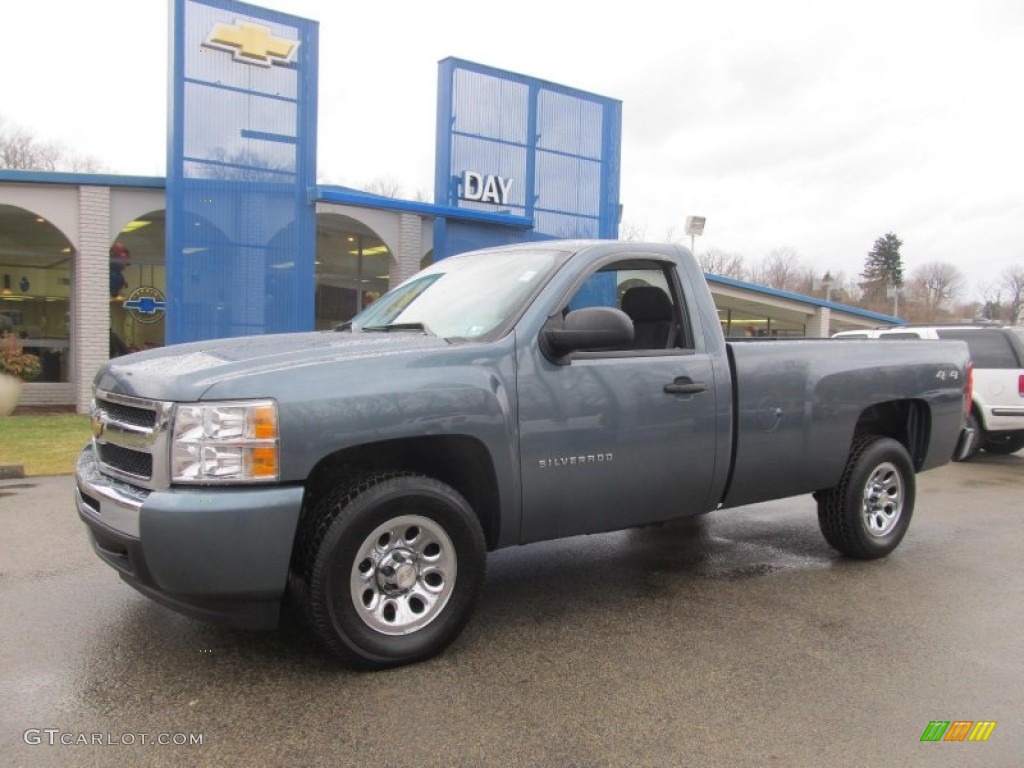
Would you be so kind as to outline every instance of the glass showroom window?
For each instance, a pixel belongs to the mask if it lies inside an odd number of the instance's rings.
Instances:
[[[137,218],[126,225],[110,248],[109,276],[110,284],[110,356],[114,357],[131,352],[162,346],[165,342],[166,279],[165,262],[165,215],[163,211],[154,211]]]
[[[382,240],[368,228],[351,218],[334,214],[319,214],[317,222],[316,284],[316,329],[326,330],[351,318],[389,290],[391,252]]]
[[[0,333],[11,332],[19,338],[25,351],[39,356],[43,370],[36,382],[51,383],[69,381],[71,344],[70,335],[70,313],[73,248],[61,232],[43,217],[25,209],[0,204]]]

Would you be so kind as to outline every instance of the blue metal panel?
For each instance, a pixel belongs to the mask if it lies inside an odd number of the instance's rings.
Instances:
[[[170,89],[167,224],[167,341],[171,343],[213,338],[313,328],[315,213],[307,194],[315,182],[318,23],[231,0],[174,0],[172,22],[172,80]]]
[[[437,260],[468,249],[524,241],[557,238],[616,238],[618,229],[621,119],[621,102],[567,87],[449,57],[439,64],[435,200],[440,206],[481,211],[533,220],[534,228],[529,231],[499,226],[487,229],[475,223],[439,217],[435,220],[434,249]],[[506,199],[472,199],[464,187],[466,171],[511,181]]]
[[[534,223],[531,219],[486,211],[471,210],[467,208],[456,208],[425,202],[404,200],[379,196],[362,191],[342,187],[325,185],[316,187],[311,190],[311,201],[333,202],[362,207],[419,214],[431,217],[455,219],[520,228],[532,228]]]
[[[603,104],[585,100],[558,91],[541,90],[538,102],[538,122],[540,129],[537,146],[541,149],[572,154],[597,160],[602,157]]]
[[[530,85],[526,82],[503,77],[476,68],[472,69],[459,67],[453,70],[453,102],[460,106],[458,112],[453,113],[452,127],[454,131],[524,146],[528,143],[526,119],[529,107]]]
[[[46,184],[60,184],[78,186],[94,186],[127,187],[161,189],[165,187],[167,181],[162,177],[130,176],[65,172],[49,172],[0,169],[0,181],[20,182]]]

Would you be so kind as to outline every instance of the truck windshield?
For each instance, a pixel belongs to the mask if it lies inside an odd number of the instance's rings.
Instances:
[[[498,331],[519,314],[527,302],[567,257],[562,251],[536,251],[482,252],[447,258],[424,270],[382,296],[351,320],[353,332],[398,331],[416,330],[445,338],[476,339]]]

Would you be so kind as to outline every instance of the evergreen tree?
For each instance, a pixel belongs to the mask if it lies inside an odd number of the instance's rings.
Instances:
[[[902,260],[899,252],[902,242],[895,234],[890,232],[876,239],[872,248],[867,254],[864,270],[862,274],[866,281],[865,288],[866,292],[877,297],[884,297],[886,288],[891,285],[897,287],[902,287],[904,282]]]

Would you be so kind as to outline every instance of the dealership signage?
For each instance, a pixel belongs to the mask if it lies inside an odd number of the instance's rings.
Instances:
[[[166,308],[166,302],[164,294],[157,288],[153,286],[141,286],[133,291],[123,305],[133,319],[140,323],[149,324],[158,322],[163,319]]]
[[[268,26],[236,19],[232,25],[216,23],[204,41],[205,46],[227,51],[232,54],[235,61],[267,67],[277,64],[282,66],[292,64],[295,60],[296,52],[299,46],[299,41],[275,36]]]
[[[492,174],[483,174],[473,171],[464,171],[463,176],[461,197],[466,200],[505,205],[509,204],[509,195],[513,182],[512,178],[505,178]]]

